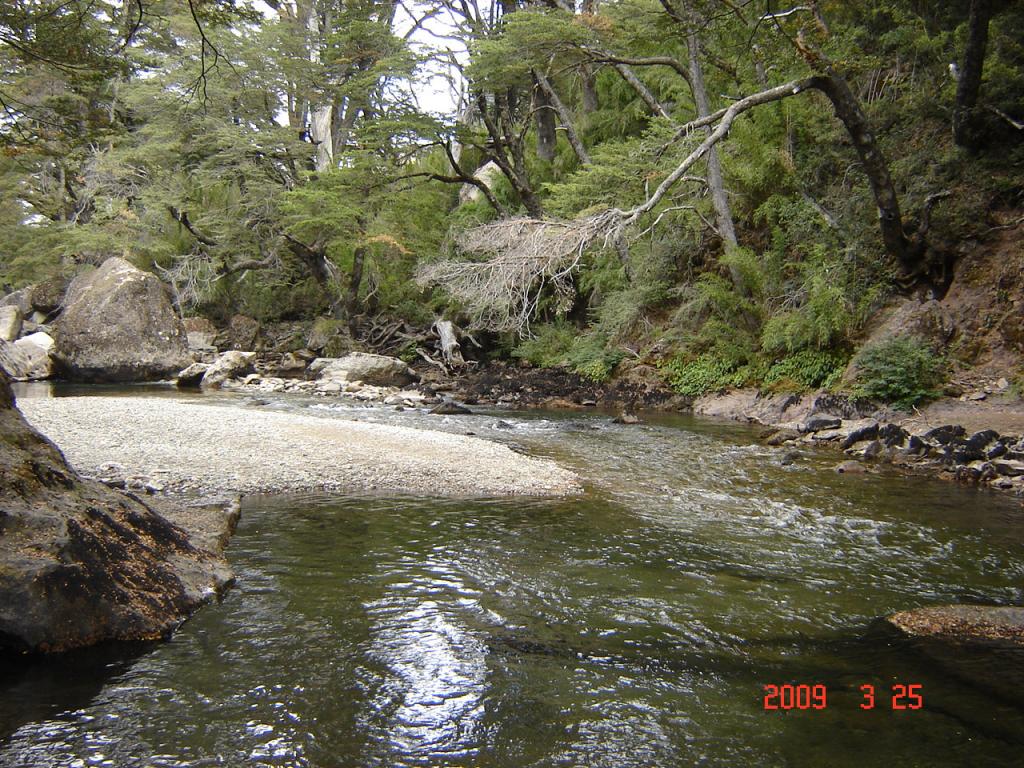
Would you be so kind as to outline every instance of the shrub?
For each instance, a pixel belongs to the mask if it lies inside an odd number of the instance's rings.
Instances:
[[[533,336],[522,341],[512,352],[512,356],[523,359],[538,367],[556,367],[566,362],[566,358],[575,338],[578,334],[577,330],[567,322],[559,321],[558,322],[537,326]]]
[[[735,385],[738,372],[736,366],[733,362],[711,354],[704,354],[688,362],[678,358],[666,362],[661,366],[672,389],[683,395],[694,397]]]
[[[940,395],[939,388],[945,378],[945,360],[920,339],[908,336],[901,336],[882,341],[864,348],[855,359],[857,370],[855,394],[862,397],[881,400],[905,409]]]
[[[790,382],[800,387],[807,388],[831,387],[838,381],[848,361],[848,356],[838,352],[811,350],[803,350],[782,359],[771,366],[764,377],[763,382],[769,385]]]
[[[567,358],[574,371],[585,378],[599,382],[606,381],[624,356],[622,351],[608,347],[606,338],[598,334],[591,333],[577,337],[573,342]]]

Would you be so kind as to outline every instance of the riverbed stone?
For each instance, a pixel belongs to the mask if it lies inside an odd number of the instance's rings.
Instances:
[[[309,366],[308,373],[318,379],[334,379],[343,378],[348,381],[359,381],[366,385],[403,387],[417,380],[418,376],[406,363],[397,358],[367,353],[354,352],[339,358],[318,358]]]
[[[864,474],[867,472],[867,468],[858,461],[852,460],[842,462],[834,467],[835,472],[842,474]]]
[[[884,618],[885,625],[914,641],[917,647],[957,676],[1016,700],[1024,699],[1024,607],[964,605],[945,605],[928,607],[896,613]]]
[[[121,258],[110,258],[96,270],[77,276],[68,289],[65,308],[55,327],[56,334],[54,356],[65,376],[73,380],[96,381],[127,381],[160,379],[178,372],[190,362],[184,328],[173,308],[168,291],[156,276],[140,270]]]
[[[18,338],[21,332],[23,320],[23,316],[20,309],[14,305],[0,306],[0,341],[4,341],[13,342]]]
[[[180,388],[199,388],[204,377],[210,367],[208,363],[196,362],[179,372],[176,378],[176,386]]]
[[[54,367],[51,354],[54,343],[53,339],[45,333],[37,332],[12,343],[0,340],[0,370],[4,371],[10,379],[21,381],[30,381],[48,379],[54,374]]]
[[[837,429],[842,425],[842,419],[838,417],[824,414],[815,414],[807,418],[799,425],[798,430],[803,433],[811,433]]]
[[[256,353],[237,350],[230,350],[220,354],[212,364],[207,369],[201,383],[204,388],[220,388],[227,380],[241,377],[251,372],[256,361]]]
[[[1024,461],[1010,460],[1006,460],[996,459],[992,464],[996,472],[1000,475],[1010,477],[1024,476]]]
[[[215,596],[231,581],[232,575],[220,551],[204,548],[191,541],[187,531],[132,494],[123,494],[77,475],[54,445],[28,425],[17,410],[7,379],[0,373],[0,622],[0,650],[17,653],[63,651],[108,640],[143,640],[161,638],[181,623],[191,612]]]

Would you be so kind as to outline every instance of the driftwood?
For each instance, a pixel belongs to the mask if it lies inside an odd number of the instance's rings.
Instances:
[[[462,355],[461,346],[457,338],[457,329],[451,321],[440,319],[433,324],[432,329],[437,335],[439,339],[440,351],[444,362],[451,367],[461,367],[465,365],[465,361]]]

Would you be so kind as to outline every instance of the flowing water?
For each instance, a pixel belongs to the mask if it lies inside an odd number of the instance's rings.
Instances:
[[[639,426],[616,426],[603,414],[510,413],[446,418],[278,399],[261,407],[317,412],[330,417],[422,424],[499,439],[575,467],[588,484],[585,496],[568,499],[436,499],[381,495],[247,499],[229,554],[239,581],[220,603],[204,608],[165,643],[101,648],[0,671],[0,765],[9,766],[633,766],[1018,766],[1024,762],[1024,703],[1003,685],[1000,694],[880,629],[875,619],[892,611],[951,602],[1024,603],[1024,515],[1019,500],[890,473],[855,478],[831,472],[835,454],[808,453],[787,467],[746,428],[666,416]],[[765,712],[766,684],[825,686],[826,707]],[[921,709],[892,709],[893,685],[920,685]],[[875,686],[876,707],[863,710],[865,684]]]

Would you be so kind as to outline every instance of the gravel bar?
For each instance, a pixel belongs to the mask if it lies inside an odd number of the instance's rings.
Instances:
[[[550,460],[523,456],[503,445],[482,439],[429,430],[191,402],[162,398],[104,397],[22,398],[17,404],[27,419],[60,447],[71,464],[84,475],[101,478],[112,474],[151,479],[158,489],[169,493],[234,494],[376,490],[435,496],[567,495],[581,492],[577,476]]]

